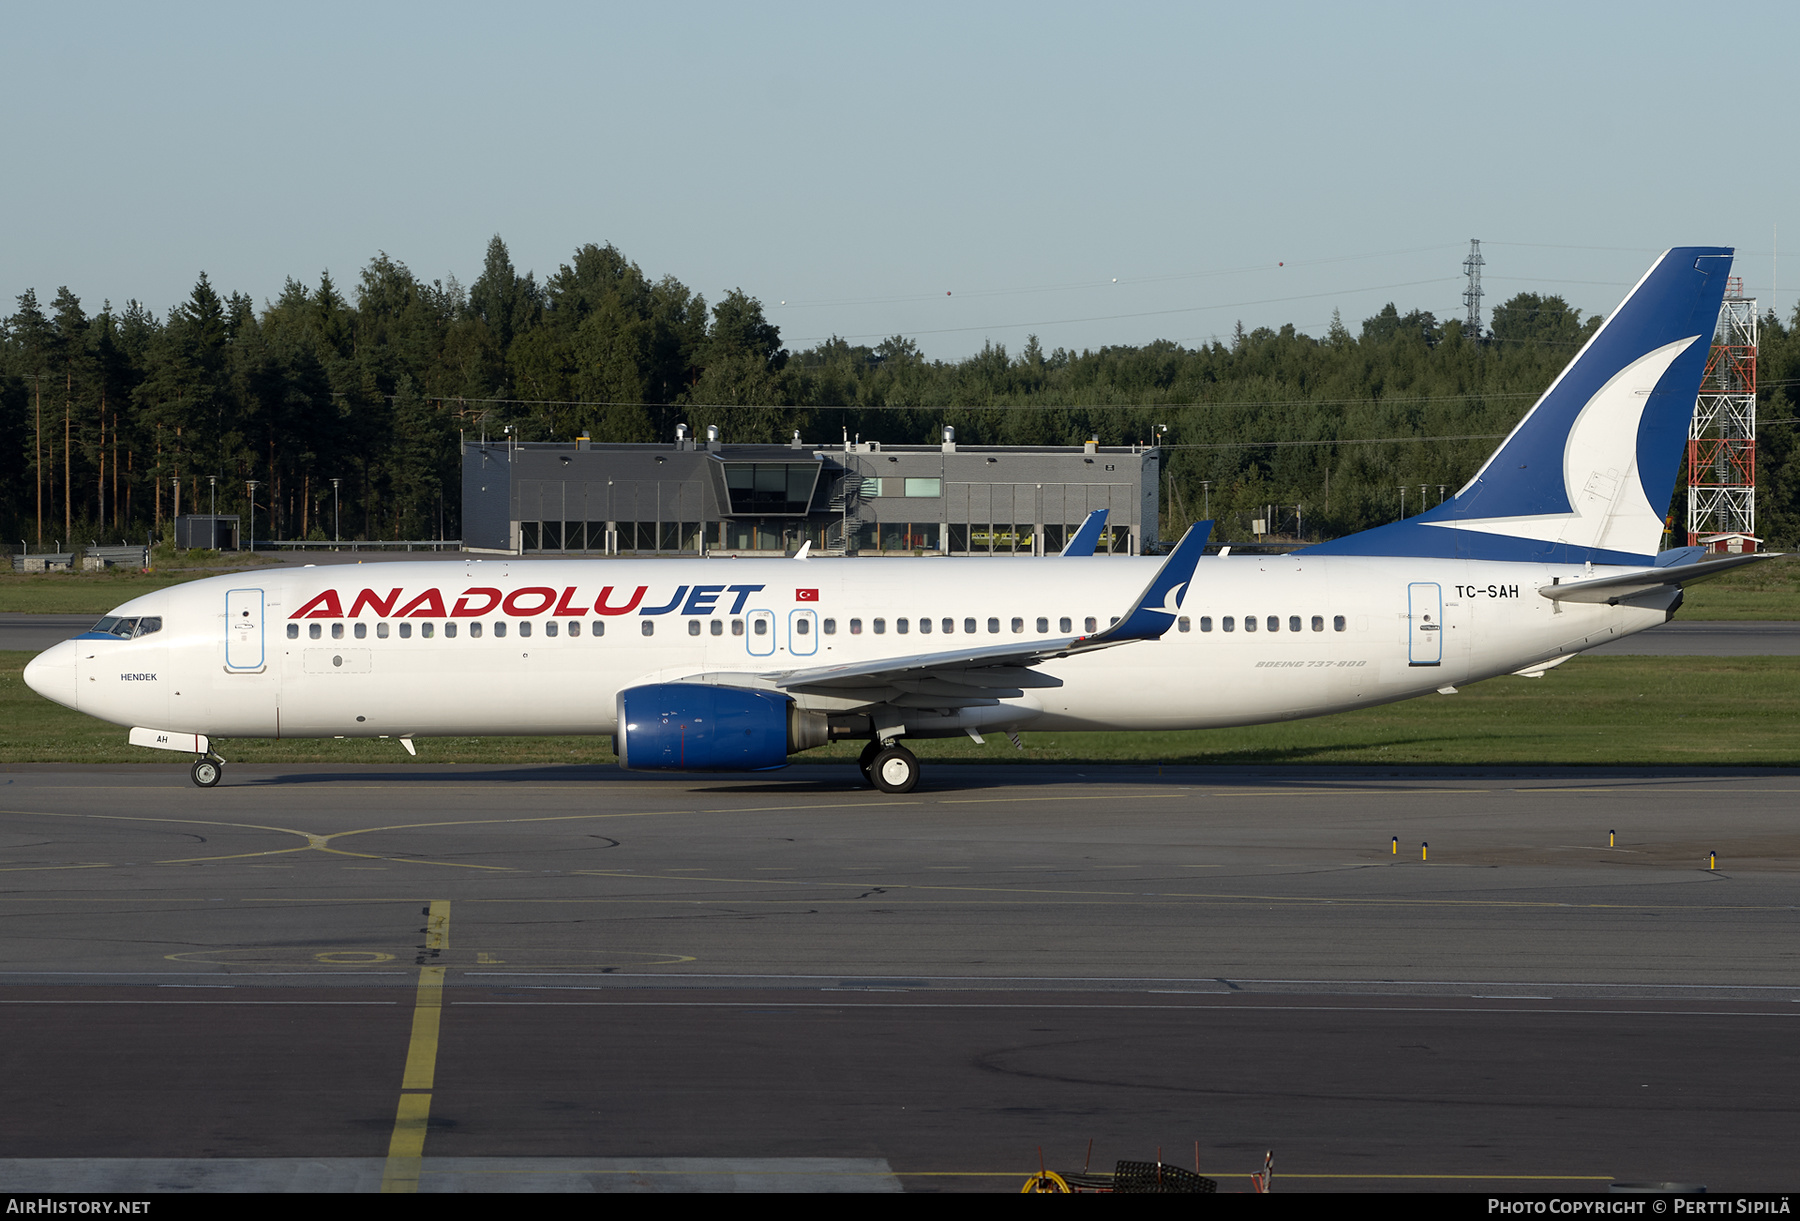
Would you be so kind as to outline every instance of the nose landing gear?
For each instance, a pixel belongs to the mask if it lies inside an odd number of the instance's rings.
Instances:
[[[191,770],[192,781],[197,787],[208,788],[217,786],[222,778],[223,760],[208,754],[195,760]]]

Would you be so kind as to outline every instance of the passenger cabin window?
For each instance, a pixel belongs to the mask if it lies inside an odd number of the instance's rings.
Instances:
[[[919,630],[921,634],[930,634],[933,629],[933,624],[931,619],[927,617],[922,617],[919,621]],[[952,621],[947,619],[943,621],[945,633],[953,630]],[[904,626],[900,630],[905,631]]]
[[[595,638],[602,637],[605,633],[605,620],[594,620],[590,626],[590,635]]]
[[[493,634],[495,638],[504,638],[507,633],[507,624],[503,621],[496,621],[493,625]]]
[[[794,630],[797,635],[806,636],[810,634],[810,621],[804,617],[794,620]]]
[[[458,625],[454,622],[446,622],[444,625],[444,634],[446,638],[455,638],[458,634]]]
[[[909,630],[909,620],[906,618],[897,618],[895,628],[897,634],[907,634]]]
[[[1300,616],[1290,616],[1288,623],[1288,630],[1292,632],[1298,632],[1302,630],[1302,621]]]
[[[701,633],[701,621],[697,619],[688,619],[688,634],[691,636],[699,636]]]
[[[1020,617],[1014,617],[1011,621],[1011,631],[1015,634],[1022,634],[1024,631],[1024,619]]]
[[[1210,633],[1213,629],[1213,619],[1209,616],[1203,616],[1199,618],[1200,631],[1203,633]]]
[[[483,633],[483,625],[479,622],[473,622],[469,624],[469,634],[472,639],[478,639],[482,637]]]
[[[1049,631],[1049,619],[1046,617],[1038,617],[1036,620],[1036,633],[1042,635],[1047,635]]]
[[[521,637],[530,637],[532,634],[532,623],[528,620],[522,621],[518,624],[518,635]]]
[[[420,634],[422,638],[429,639],[433,637],[435,630],[435,625],[431,622],[424,622],[419,625],[420,629]]]
[[[1266,620],[1267,631],[1276,632],[1280,630],[1281,622],[1279,616],[1269,615]]]
[[[1244,617],[1244,630],[1247,632],[1255,632],[1258,626],[1257,619],[1254,615]]]
[[[1221,623],[1221,628],[1223,632],[1230,633],[1235,630],[1235,619],[1231,616],[1223,616]]]
[[[1059,632],[1063,634],[1069,634],[1073,631],[1072,620],[1068,617],[1061,617],[1059,620]]]
[[[368,627],[365,623],[357,622],[353,628],[353,636],[358,639],[363,639],[367,637]]]
[[[401,621],[398,626],[399,637],[403,639],[410,638],[412,633],[412,623],[405,621]]]
[[[731,634],[736,637],[741,637],[745,635],[745,625],[743,619],[733,619],[731,622]]]
[[[1177,619],[1178,632],[1189,633],[1191,629],[1191,623],[1189,617],[1183,616]]]
[[[641,622],[641,634],[646,637],[653,636],[655,628],[655,620],[646,618]]]
[[[299,624],[295,623],[288,623],[286,633],[288,639],[298,639],[299,635]]]
[[[566,623],[567,635],[572,638],[581,636],[581,621],[577,620],[571,620]]]
[[[1097,631],[1097,619],[1093,617],[1087,617],[1084,622],[1085,624],[1085,632],[1090,633]]]
[[[873,634],[885,634],[886,628],[886,622],[884,618],[876,618],[872,620]]]
[[[752,626],[754,634],[758,636],[768,635],[769,625],[768,620],[759,618],[753,622]]]
[[[832,635],[836,634],[837,626],[837,621],[833,618],[827,618],[822,621],[823,633],[827,635]]]
[[[863,633],[863,621],[859,618],[852,618],[849,622],[849,633],[854,635]]]
[[[1342,632],[1346,630],[1346,620],[1345,616],[1340,615],[1334,616],[1333,623],[1333,630],[1337,632]]]
[[[556,637],[559,633],[559,626],[554,620],[546,621],[544,629],[546,637]]]
[[[310,639],[317,640],[321,638],[322,634],[322,626],[316,622],[308,625],[308,634]]]
[[[710,620],[710,634],[713,636],[722,636],[724,631],[724,624],[722,620],[716,619]]]
[[[331,635],[333,639],[341,639],[344,634],[344,625],[340,622],[331,624]],[[381,634],[385,635],[385,631]]]
[[[1324,632],[1324,617],[1319,615],[1315,615],[1311,617],[1311,630],[1315,632]]]

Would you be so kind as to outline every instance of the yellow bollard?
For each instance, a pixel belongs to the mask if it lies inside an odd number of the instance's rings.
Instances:
[[[1616,846],[1616,830],[1609,830],[1609,848]]]
[[[1428,843],[1422,841],[1421,848],[1421,860],[1423,861],[1427,860]]]
[[[1716,850],[1709,853],[1709,862],[1708,866],[1709,870],[1716,871],[1717,854]]]
[[[1392,840],[1392,851],[1393,855],[1397,856],[1398,848],[1398,840],[1396,835]]]

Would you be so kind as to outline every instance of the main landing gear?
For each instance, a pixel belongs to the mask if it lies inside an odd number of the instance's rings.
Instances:
[[[876,740],[866,746],[859,759],[859,765],[866,780],[881,792],[892,794],[903,794],[912,790],[917,784],[920,774],[920,766],[916,757],[909,751],[890,740],[886,743]]]
[[[223,760],[211,755],[198,758],[191,767],[191,779],[197,787],[210,788],[217,786],[222,778]]]

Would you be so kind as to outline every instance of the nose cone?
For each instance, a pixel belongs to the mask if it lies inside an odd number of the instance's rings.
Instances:
[[[23,672],[24,681],[37,693],[69,708],[78,709],[78,693],[76,667],[78,648],[73,642],[65,642],[54,646],[29,662]]]

